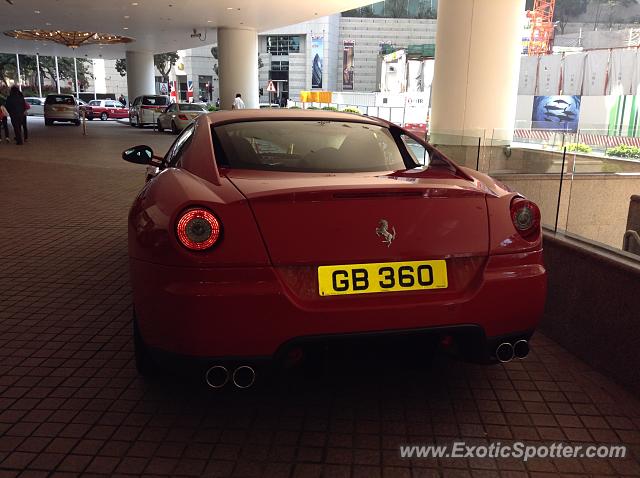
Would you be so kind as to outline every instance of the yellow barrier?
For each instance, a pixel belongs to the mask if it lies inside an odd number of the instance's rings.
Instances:
[[[300,91],[300,101],[305,103],[307,102],[330,103],[332,102],[332,92],[328,91]]]

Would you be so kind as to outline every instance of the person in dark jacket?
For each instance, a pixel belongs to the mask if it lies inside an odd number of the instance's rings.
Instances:
[[[7,97],[5,106],[10,116],[12,125],[14,132],[16,144],[21,145],[23,144],[22,130],[25,114],[25,100],[23,94],[16,85],[11,87],[9,96]]]

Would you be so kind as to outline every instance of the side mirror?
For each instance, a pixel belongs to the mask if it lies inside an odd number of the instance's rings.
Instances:
[[[123,151],[122,158],[126,161],[136,164],[142,164],[144,165],[151,164],[154,159],[162,159],[154,156],[152,148],[146,145],[138,145]]]

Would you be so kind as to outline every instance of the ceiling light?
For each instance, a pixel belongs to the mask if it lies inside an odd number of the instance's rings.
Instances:
[[[235,8],[233,7],[226,7],[226,10],[232,10]]]
[[[133,6],[137,6],[140,4],[137,2],[132,2],[131,5]]]
[[[211,23],[214,21],[210,20],[207,20],[207,23]]]
[[[129,15],[125,15],[124,18],[124,19],[128,19],[131,17]]]
[[[34,10],[35,15],[36,14],[40,14],[42,12],[39,10]]]
[[[50,26],[53,25],[49,22],[46,22],[45,24],[46,26]]]
[[[123,27],[124,30],[128,30],[130,28],[126,27]]]

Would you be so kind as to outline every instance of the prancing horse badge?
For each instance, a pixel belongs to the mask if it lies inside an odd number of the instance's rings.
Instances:
[[[376,229],[376,235],[382,238],[383,243],[387,244],[387,247],[390,247],[391,243],[395,239],[397,234],[395,228],[396,227],[391,226],[392,232],[389,231],[389,222],[385,219],[380,219],[378,225]]]

